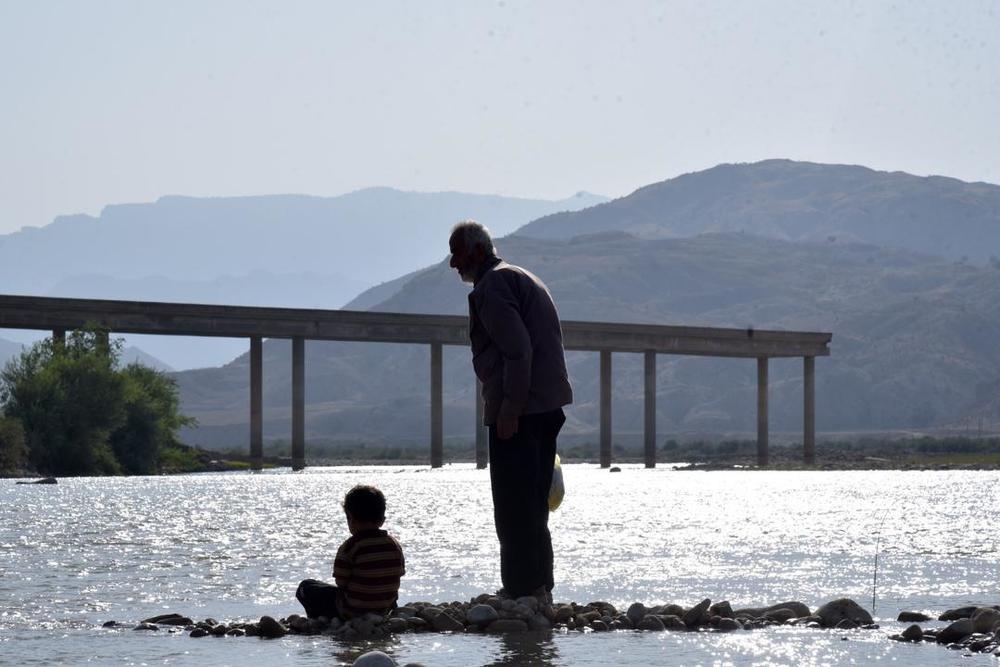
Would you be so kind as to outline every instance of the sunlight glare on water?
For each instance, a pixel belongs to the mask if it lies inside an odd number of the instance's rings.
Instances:
[[[705,598],[730,600],[735,608],[798,600],[813,606],[846,595],[871,608],[875,539],[880,541],[876,615],[882,630],[841,633],[786,627],[727,635],[711,633],[555,633],[550,636],[404,635],[375,644],[345,644],[328,637],[289,637],[271,642],[247,638],[193,640],[181,634],[103,630],[101,623],[110,619],[131,623],[164,611],[231,620],[299,612],[293,590],[302,577],[329,578],[333,555],[347,533],[340,502],[355,483],[375,483],[390,501],[386,526],[402,542],[408,559],[401,600],[460,601],[499,587],[498,549],[493,528],[488,473],[463,464],[432,471],[422,467],[311,468],[306,471],[150,477],[62,479],[57,486],[16,486],[13,480],[0,480],[0,601],[0,654],[5,662],[24,664],[82,663],[236,664],[259,660],[311,665],[347,664],[362,651],[378,647],[401,660],[434,665],[518,664],[585,665],[636,662],[647,664],[831,664],[856,663],[993,664],[992,656],[967,658],[934,646],[902,645],[886,640],[900,609],[939,611],[966,604],[997,604],[1000,578],[996,525],[1000,474],[992,472],[687,472],[626,466],[616,475],[589,465],[564,465],[567,496],[550,521],[556,556],[556,601],[608,601],[623,609],[635,601],[691,605]]]

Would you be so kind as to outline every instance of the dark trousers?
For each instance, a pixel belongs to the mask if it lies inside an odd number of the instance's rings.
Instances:
[[[565,420],[562,409],[549,412],[520,416],[518,433],[506,440],[498,439],[495,425],[489,426],[489,462],[496,531],[500,542],[501,578],[504,589],[513,597],[531,594],[542,586],[550,592],[553,587],[553,553],[548,524],[548,497],[552,479],[557,436]]]
[[[323,616],[330,618],[340,618],[340,613],[337,604],[340,592],[337,586],[326,583],[313,579],[302,580],[296,591],[296,599],[303,605],[307,618],[316,618]]]

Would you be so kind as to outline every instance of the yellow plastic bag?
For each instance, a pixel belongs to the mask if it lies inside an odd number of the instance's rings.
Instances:
[[[558,454],[555,455],[552,481],[549,493],[548,502],[549,510],[554,511],[560,506],[565,494],[565,490],[560,458]]]

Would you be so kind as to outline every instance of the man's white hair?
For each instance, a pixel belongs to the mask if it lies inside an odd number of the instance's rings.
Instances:
[[[495,254],[495,250],[490,232],[487,227],[472,219],[459,222],[452,228],[451,237],[458,235],[462,240],[464,247],[470,250],[474,248],[476,244],[481,244],[489,257]]]

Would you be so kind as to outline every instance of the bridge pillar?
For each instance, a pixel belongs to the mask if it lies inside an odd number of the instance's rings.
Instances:
[[[305,341],[303,337],[292,337],[292,470],[302,470],[305,466],[305,447],[304,436],[305,378],[304,357]]]
[[[262,338],[254,335],[250,340],[250,450],[251,468],[255,470],[262,470]]]
[[[803,430],[804,464],[809,465],[814,465],[816,461],[815,444],[815,358],[810,356],[803,357],[804,365],[804,413]]]
[[[612,456],[612,433],[611,426],[612,422],[611,371],[611,350],[600,350],[600,467],[605,468],[610,467]]]
[[[656,463],[656,351],[645,351],[644,356],[644,455],[646,468],[654,468]]]
[[[61,348],[65,347],[66,332],[66,328],[54,328],[52,331],[52,340],[54,347]]]
[[[765,467],[769,463],[768,440],[768,357],[758,357],[757,362],[757,447],[757,464]]]
[[[476,465],[477,469],[485,469],[488,464],[488,429],[483,425],[484,415],[484,409],[482,391],[482,383],[475,377],[475,451]]]
[[[431,449],[430,456],[432,469],[442,467],[443,463],[443,374],[442,343],[431,343],[430,393],[431,397],[430,405],[431,429]]]

